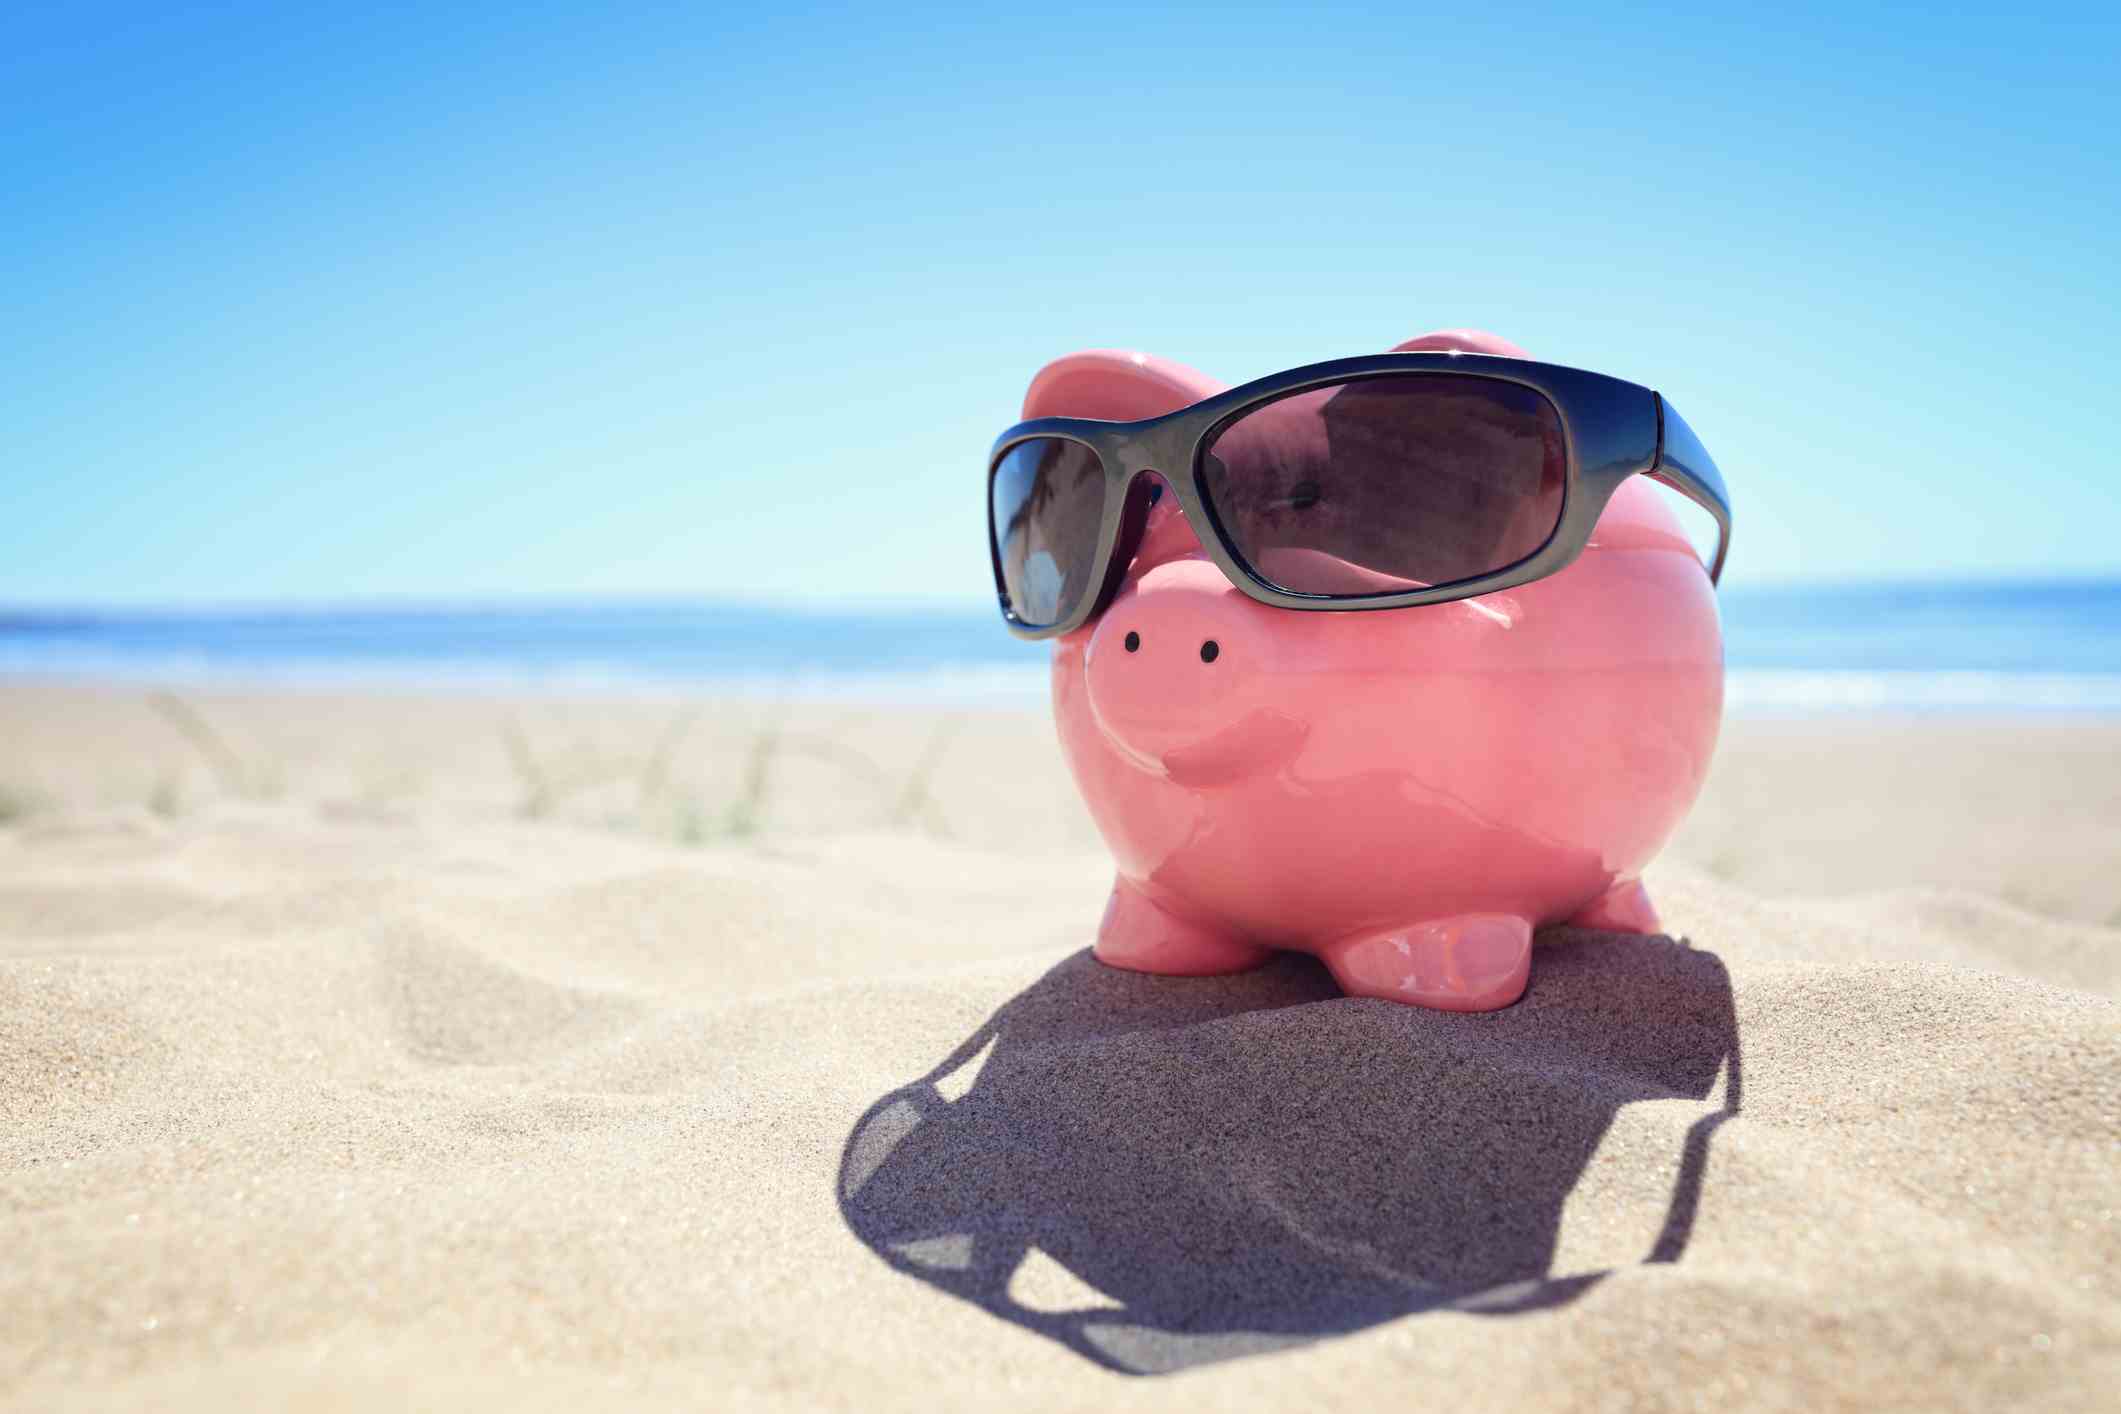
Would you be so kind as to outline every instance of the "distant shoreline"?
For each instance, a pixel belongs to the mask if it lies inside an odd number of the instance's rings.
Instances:
[[[135,659],[26,666],[0,661],[0,692],[32,686],[151,691],[165,689],[244,694],[334,694],[441,697],[506,695],[545,699],[742,700],[1013,711],[1044,710],[1048,688],[1046,664],[1037,660],[1016,665],[960,664],[894,673],[806,671],[696,676],[631,673],[590,664],[529,674],[496,664],[394,665],[352,661],[240,666]],[[2121,719],[2121,674],[1732,669],[1727,676],[1726,713],[1743,717],[1870,716]]]
[[[472,690],[560,694],[702,694],[747,698],[1032,706],[1045,700],[1047,650],[1009,637],[986,605],[838,608],[664,599],[589,599],[485,605],[294,607],[214,610],[0,610],[0,687],[11,681],[97,681],[225,686]],[[1720,595],[1734,714],[1875,711],[2121,715],[2121,580],[1740,587]]]

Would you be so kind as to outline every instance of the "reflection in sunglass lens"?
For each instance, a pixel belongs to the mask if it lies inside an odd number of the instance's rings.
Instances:
[[[1346,597],[1393,593],[1476,578],[1518,562],[1542,547],[1560,521],[1566,469],[1565,442],[1557,410],[1541,393],[1503,380],[1453,374],[1383,376],[1305,392],[1258,407],[1220,429],[1202,448],[1202,483],[1209,501],[1239,554],[1268,582],[1293,592]]]
[[[1066,619],[1088,588],[1104,507],[1105,481],[1096,453],[1080,443],[1054,438],[1033,438],[1015,445],[995,464],[990,483],[991,531],[1012,611],[1027,626],[1044,627]]]

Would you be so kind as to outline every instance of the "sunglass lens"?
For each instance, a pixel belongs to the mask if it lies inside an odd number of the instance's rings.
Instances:
[[[1388,594],[1477,578],[1508,567],[1540,549],[1558,525],[1564,497],[1567,451],[1558,411],[1541,393],[1511,382],[1458,374],[1386,375],[1309,391],[1259,406],[1220,428],[1202,449],[1201,485],[1234,550],[1267,582],[1291,592],[1346,597]]]
[[[1065,620],[1088,591],[1104,510],[1105,480],[1098,456],[1083,444],[1056,438],[1033,438],[1016,444],[996,462],[990,480],[991,535],[1012,611],[1027,627],[1047,627]]]

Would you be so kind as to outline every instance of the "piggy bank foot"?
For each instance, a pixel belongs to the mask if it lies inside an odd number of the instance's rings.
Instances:
[[[1320,949],[1320,956],[1346,993],[1454,1011],[1488,1011],[1508,1006],[1524,994],[1529,974],[1532,928],[1525,918],[1500,914],[1475,914],[1433,920],[1361,935]]]
[[[1567,920],[1569,926],[1608,932],[1649,935],[1661,932],[1661,922],[1642,883],[1638,879],[1617,885]]]
[[[1200,976],[1240,972],[1262,965],[1271,955],[1270,950],[1231,937],[1212,928],[1180,918],[1151,901],[1124,879],[1115,884],[1093,952],[1100,961],[1119,968],[1157,974]]]

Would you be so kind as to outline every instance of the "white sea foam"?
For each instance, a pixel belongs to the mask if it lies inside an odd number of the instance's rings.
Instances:
[[[774,700],[872,702],[919,705],[1040,706],[1049,698],[1049,666],[1041,654],[1016,663],[946,663],[920,669],[884,670],[799,667],[772,671],[654,671],[623,660],[586,657],[528,664],[500,658],[395,659],[381,658],[230,660],[202,654],[170,653],[142,654],[83,651],[13,651],[0,643],[0,690],[10,680],[100,681],[199,688],[234,687],[403,691],[452,690],[632,696],[705,695]]]
[[[0,642],[0,679],[63,678],[192,685],[247,685],[307,688],[360,687],[390,690],[446,689],[635,695],[700,694],[761,699],[857,701],[950,706],[1038,707],[1049,699],[1049,673],[1044,655],[1033,653],[1015,662],[949,662],[917,669],[865,670],[800,666],[772,671],[654,673],[628,661],[590,657],[534,664],[475,658],[400,660],[370,658],[230,661],[205,655],[16,650]],[[2121,714],[2121,673],[1733,668],[1728,675],[1726,703],[1733,715],[1770,715],[1876,711]]]
[[[2121,713],[2121,674],[1978,671],[1899,671],[1735,669],[1727,677],[1727,706],[1735,713],[1757,713],[1878,710]]]

